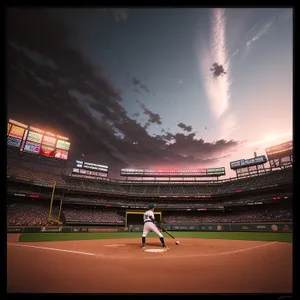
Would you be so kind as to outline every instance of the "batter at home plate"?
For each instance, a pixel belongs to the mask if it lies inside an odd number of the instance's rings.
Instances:
[[[155,208],[155,204],[149,204],[148,209],[144,214],[143,217],[144,224],[142,238],[142,249],[145,250],[146,244],[146,238],[148,234],[150,231],[155,232],[158,236],[161,242],[162,246],[165,250],[168,250],[168,248],[165,243],[163,235],[161,233],[157,227],[156,224],[154,213]]]

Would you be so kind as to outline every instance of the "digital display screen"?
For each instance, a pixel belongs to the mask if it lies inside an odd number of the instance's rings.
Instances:
[[[70,142],[59,140],[57,140],[56,147],[56,148],[68,151],[70,148]]]
[[[84,162],[83,168],[85,169],[98,171],[103,172],[108,172],[108,169],[107,168],[103,168],[96,165],[85,164]]]
[[[23,138],[23,136],[25,129],[21,127],[14,125],[12,125],[10,129],[9,136],[21,139]]]
[[[285,158],[283,157],[291,156],[293,151],[293,142],[291,141],[284,143],[274,146],[270,147],[266,149],[266,153],[269,160],[276,159]]]
[[[216,175],[225,175],[225,168],[205,169],[201,168],[203,169],[187,170],[163,170],[131,169],[121,169],[121,176],[125,176],[146,177],[202,177]]]
[[[55,147],[56,143],[56,138],[54,137],[52,137],[44,135],[42,142],[43,146],[44,145]]]
[[[40,133],[38,133],[31,131],[28,132],[27,140],[30,141],[40,144],[42,140],[43,135]]]
[[[54,147],[51,147],[42,145],[40,150],[40,154],[44,156],[51,157],[55,156],[54,155],[54,151],[55,151]]]
[[[225,168],[223,167],[219,167],[221,168],[208,168],[207,171],[207,175],[216,175],[218,176],[225,175]]]
[[[230,162],[230,168],[232,169],[239,168],[241,165],[241,160],[236,161]]]
[[[40,145],[38,143],[30,142],[32,141],[27,141],[25,144],[23,151],[29,152],[32,153],[38,154],[40,150]]]
[[[103,176],[99,177],[92,176],[83,174],[72,173],[71,175],[73,176],[71,177],[84,178],[98,180],[102,180],[103,178]]]
[[[43,130],[36,127],[30,126],[14,120],[10,119],[7,123],[7,146],[20,148],[18,149],[21,151],[38,154],[43,156],[56,158],[64,160],[68,160],[70,145],[69,138],[59,135],[52,133],[52,132]]]
[[[68,158],[68,156],[69,152],[67,151],[62,150],[58,149],[56,149],[55,152],[54,157],[60,159],[67,160]]]
[[[15,137],[8,136],[7,139],[7,146],[19,148],[21,144],[21,142],[22,140]]]
[[[11,124],[9,123],[8,122],[7,133],[8,135],[11,127]]]
[[[107,177],[107,173],[100,172],[87,170],[83,169],[75,168],[73,168],[73,173],[88,175],[96,177]]]
[[[231,162],[230,163],[230,167],[232,170],[242,168],[263,164],[267,162],[267,159],[265,155],[261,155],[253,158],[247,159],[242,159],[237,161]]]

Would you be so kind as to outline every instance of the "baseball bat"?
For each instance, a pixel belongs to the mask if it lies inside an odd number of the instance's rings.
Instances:
[[[161,229],[171,237],[171,238],[175,239],[175,237],[171,235],[168,231],[158,225],[156,226]]]

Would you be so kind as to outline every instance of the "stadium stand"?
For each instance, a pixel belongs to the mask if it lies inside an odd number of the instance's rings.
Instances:
[[[108,193],[132,195],[139,195],[143,196],[148,195],[154,196],[163,195],[211,195],[224,194],[240,190],[253,189],[270,185],[292,183],[293,175],[292,168],[289,168],[277,171],[273,171],[265,174],[241,179],[235,178],[235,179],[219,181],[215,183],[195,183],[179,184],[175,183],[169,184],[164,183],[160,184],[142,183],[124,183],[124,181],[91,180],[76,178],[69,176],[64,177],[48,173],[27,169],[13,165],[7,165],[7,174],[11,177],[27,180],[38,183],[45,182],[52,185],[55,180],[58,186],[59,186],[84,190],[92,190],[97,191],[100,193]]]
[[[224,211],[190,212],[167,211],[163,212],[163,223],[168,224],[182,224],[205,223],[228,223],[251,222],[285,222],[292,221],[293,214],[290,203],[284,203],[280,203],[241,207]],[[7,203],[7,225],[14,226],[46,226],[49,209],[49,202],[37,200],[24,200],[22,201]],[[95,223],[104,223],[124,224],[125,218],[124,219],[125,212],[117,211],[112,207],[87,206],[72,204],[66,204],[63,209],[63,213],[66,223],[70,222]]]
[[[103,224],[114,223],[120,225],[124,224],[126,208],[137,208],[142,210],[146,209],[150,199],[156,203],[158,208],[163,214],[163,221],[172,224],[204,223],[231,222],[292,221],[291,203],[285,200],[292,198],[293,169],[289,168],[270,172],[252,177],[231,179],[206,182],[142,182],[106,179],[100,180],[84,179],[54,174],[23,167],[10,163],[7,167],[7,175],[8,179],[7,190],[9,201],[7,205],[7,225],[22,226],[46,226],[48,217],[50,200],[52,195],[54,182],[56,180],[55,199],[59,201],[54,204],[52,212],[54,218],[58,218],[59,212],[58,202],[63,199],[63,209],[60,216],[64,222],[81,222],[89,224],[99,223]],[[38,199],[30,200],[31,194],[38,195]],[[178,209],[195,210],[190,212],[184,211],[175,211]],[[192,198],[198,196],[202,198]],[[219,209],[214,211],[209,209]]]
[[[7,174],[12,177],[18,178],[22,180],[36,182],[36,183],[40,182],[44,183],[53,184],[55,180],[56,181],[58,185],[64,185],[66,184],[62,177],[61,176],[36,170],[33,170],[18,166],[19,165],[7,165]]]
[[[49,211],[49,204],[43,203],[22,202],[24,203],[17,202],[19,203],[15,203],[7,204],[7,226],[43,226],[47,224],[47,219]]]
[[[68,207],[63,209],[64,217],[65,215],[66,222],[73,222],[96,223],[117,223],[122,224],[125,222],[125,218],[119,214],[113,209],[109,208],[97,207],[93,207],[77,206],[75,207]]]
[[[171,213],[167,212],[165,213],[163,218],[163,222],[167,224],[180,224],[213,223],[232,223],[255,222],[289,222],[293,219],[291,206],[285,204],[281,204],[277,205],[272,204],[268,205],[247,207],[242,210],[236,211],[236,210],[224,212],[212,212],[192,213],[188,214],[185,212],[176,213],[172,212]]]

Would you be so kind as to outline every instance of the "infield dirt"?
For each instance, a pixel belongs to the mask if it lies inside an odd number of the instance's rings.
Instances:
[[[49,293],[288,293],[292,292],[292,243],[210,239],[201,239],[191,238],[180,239],[180,246],[175,245],[173,240],[166,240],[170,251],[159,253],[142,252],[140,239],[116,239],[102,240],[18,243],[16,234],[8,234],[7,259],[7,291],[16,293],[20,292]],[[161,248],[158,238],[148,238],[147,243],[147,248]]]

